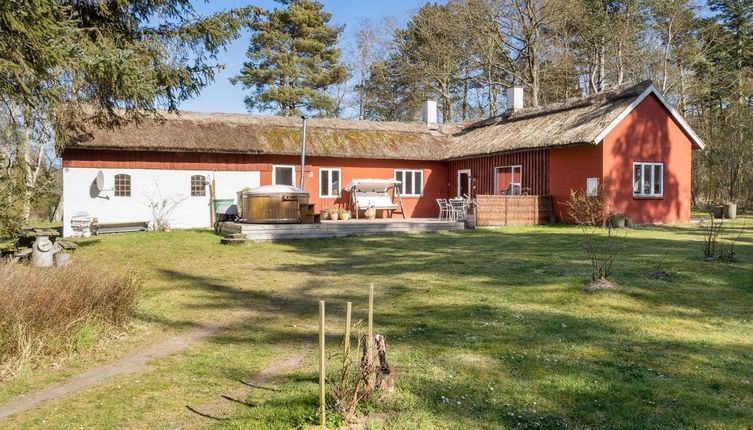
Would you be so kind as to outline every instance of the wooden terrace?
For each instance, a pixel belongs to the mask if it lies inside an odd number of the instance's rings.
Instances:
[[[444,231],[457,231],[466,229],[463,221],[449,221],[423,218],[403,219],[378,218],[373,220],[355,219],[344,221],[325,221],[315,224],[251,224],[235,222],[224,222],[219,228],[219,233],[224,236],[241,233],[246,236],[249,240],[260,241],[355,236],[372,235],[399,233],[413,234]]]

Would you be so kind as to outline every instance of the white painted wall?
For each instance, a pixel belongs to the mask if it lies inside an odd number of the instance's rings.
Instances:
[[[152,213],[148,205],[149,199],[156,200],[170,196],[179,196],[184,199],[177,207],[170,217],[170,225],[175,228],[201,228],[210,226],[210,192],[208,186],[205,197],[190,197],[190,179],[192,175],[204,175],[210,182],[213,178],[216,182],[216,198],[221,199],[236,199],[236,192],[246,187],[256,187],[260,185],[260,173],[256,171],[216,171],[149,169],[118,169],[74,168],[68,167],[63,169],[63,214],[64,236],[71,236],[70,218],[77,212],[87,212],[101,223],[152,221]],[[115,174],[129,174],[131,178],[131,197],[115,197],[113,189]],[[105,190],[97,194],[96,187],[92,186],[100,169],[104,173]]]

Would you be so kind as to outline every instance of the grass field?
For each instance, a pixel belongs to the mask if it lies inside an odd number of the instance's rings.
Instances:
[[[122,234],[82,240],[78,256],[112,267],[133,266],[144,279],[145,291],[134,320],[122,337],[87,355],[73,357],[59,368],[37,370],[0,387],[0,402],[18,393],[36,389],[72,373],[124,354],[128,350],[204,323],[222,321],[239,308],[249,312],[209,340],[167,358],[154,361],[147,373],[125,377],[41,406],[0,423],[20,428],[192,428],[202,426],[221,428],[285,429],[316,424],[316,348],[318,299],[327,300],[332,347],[337,343],[346,301],[353,301],[355,317],[364,317],[368,282],[376,282],[376,331],[387,335],[389,358],[396,371],[396,394],[385,401],[364,405],[373,418],[370,428],[398,429],[595,428],[750,428],[753,424],[753,234],[750,229],[737,245],[739,264],[703,262],[692,226],[651,226],[631,230],[625,240],[630,244],[616,266],[617,290],[588,293],[581,290],[591,271],[579,245],[579,229],[555,226],[510,228],[434,234],[291,241],[223,247],[209,231],[183,231]],[[301,353],[305,358],[302,365],[268,382],[272,389],[249,388],[230,400],[219,397],[239,388],[239,381],[287,357]],[[672,275],[660,281],[648,275],[667,251],[663,269]],[[189,407],[213,418],[190,412]]]

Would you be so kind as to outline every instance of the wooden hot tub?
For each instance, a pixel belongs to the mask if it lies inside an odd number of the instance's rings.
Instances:
[[[242,213],[241,222],[261,224],[301,223],[300,205],[309,203],[309,193],[301,189],[285,185],[268,185],[255,188],[241,193],[241,203]]]

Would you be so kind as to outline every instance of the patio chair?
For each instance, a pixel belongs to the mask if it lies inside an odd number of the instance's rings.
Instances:
[[[439,213],[438,218],[440,221],[444,218],[449,220],[452,214],[452,210],[446,199],[436,199],[436,201],[439,207]]]
[[[453,220],[465,220],[466,210],[466,205],[464,199],[449,199],[449,203],[451,210]]]

